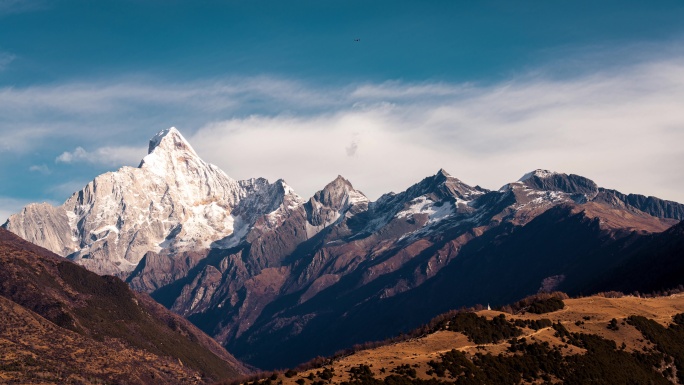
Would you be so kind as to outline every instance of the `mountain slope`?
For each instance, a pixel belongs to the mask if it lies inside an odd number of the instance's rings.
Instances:
[[[576,285],[586,287],[591,291],[615,290],[628,292],[637,291],[646,293],[670,289],[683,284],[682,277],[684,277],[684,221],[676,225],[664,232],[650,235],[630,244],[621,251],[622,257],[618,263],[611,268],[610,274],[601,274],[601,271],[595,271],[596,277],[590,280],[591,284],[584,285],[580,283]]]
[[[459,204],[459,210],[430,223],[431,205],[425,210],[410,208],[414,205],[423,208],[422,198],[415,203],[415,195],[401,201],[402,205],[381,205],[382,199],[370,205],[368,212],[389,212],[385,225],[368,235],[363,233],[367,227],[358,216],[347,220],[347,227],[357,226],[360,234],[340,239],[333,230],[305,255],[295,255],[293,263],[322,265],[316,260],[321,256],[329,259],[318,279],[328,278],[348,255],[365,255],[354,269],[334,277],[334,282],[317,291],[315,296],[308,294],[310,288],[292,289],[266,307],[258,319],[251,322],[249,331],[227,340],[227,346],[242,358],[261,366],[293,365],[317,355],[330,354],[351,344],[384,338],[418,326],[440,312],[477,303],[503,304],[537,292],[545,282],[580,279],[595,269],[609,270],[621,257],[620,252],[611,257],[603,252],[612,244],[647,235],[649,231],[662,231],[675,221],[656,218],[644,213],[629,213],[626,220],[612,212],[613,208],[589,201],[583,191],[544,191],[531,188],[523,182],[515,182],[496,192],[484,192],[467,204]],[[190,315],[190,320],[210,331],[222,325],[206,321],[220,316],[218,311],[208,311],[203,314]],[[414,191],[430,183],[425,180],[407,191]],[[572,292],[584,292],[581,284],[567,289]],[[281,354],[282,346],[292,347],[287,354]],[[410,211],[411,215],[404,217],[396,213]],[[447,199],[442,206],[451,204]]]
[[[120,380],[140,384],[199,383],[226,378],[235,378],[248,370],[211,339],[185,320],[171,313],[144,295],[136,295],[119,279],[109,276],[102,277],[23,240],[4,229],[0,229],[0,294],[3,320],[1,329],[3,358],[2,376],[30,384],[32,376],[41,373],[57,382],[79,379],[88,383],[104,380]],[[74,366],[72,362],[81,362],[82,366]]]

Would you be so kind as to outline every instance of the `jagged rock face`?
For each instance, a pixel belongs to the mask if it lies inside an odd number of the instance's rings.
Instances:
[[[234,244],[260,215],[274,211],[284,203],[291,206],[301,204],[300,200],[282,180],[270,185],[264,178],[236,182],[215,166],[202,161],[175,127],[161,132],[151,139],[148,153],[138,168],[124,167],[118,171],[102,174],[56,209],[45,204],[29,206],[20,213],[10,217],[4,227],[28,240],[74,260],[96,273],[125,275],[134,269],[147,252],[173,254],[181,252],[208,249],[215,242],[220,246]]]
[[[624,206],[643,212],[656,217],[674,219],[679,221],[684,220],[684,205],[675,202],[664,200],[653,197],[634,194],[623,194],[615,190],[599,188],[599,195],[596,200],[618,205],[620,201]]]
[[[46,203],[32,204],[27,206],[19,213],[11,216],[4,226],[11,231],[23,238],[63,256],[68,255],[78,248],[78,243],[69,224],[69,217],[64,207],[54,207]]]
[[[148,292],[160,303],[186,317],[250,363],[265,368],[293,366],[313,356],[333,353],[349,344],[383,338],[421,323],[447,308],[467,305],[479,295],[475,288],[486,285],[482,292],[515,300],[541,287],[553,277],[565,277],[559,285],[582,281],[598,250],[645,234],[664,231],[682,217],[684,205],[602,189],[587,178],[541,170],[534,171],[496,191],[470,186],[441,170],[399,193],[387,193],[372,203],[341,175],[305,201],[280,180],[272,184],[262,178],[235,182],[217,168],[202,161],[176,130],[166,130],[151,140],[149,153],[138,168],[127,168],[100,176],[60,207],[31,206],[9,219],[6,228],[72,258],[99,273],[119,273],[136,290]],[[423,310],[408,318],[402,314],[403,306],[416,306]],[[503,276],[488,281],[481,269],[490,269]],[[537,243],[540,251],[528,251],[525,245]],[[296,354],[283,347],[291,343],[298,347]],[[535,267],[528,271],[520,267],[527,264]],[[335,335],[326,346],[320,343]],[[532,235],[543,234],[542,241]]]
[[[570,194],[583,194],[589,200],[593,199],[598,193],[598,186],[592,181],[584,177],[572,174],[568,175],[539,169],[529,173],[522,177],[519,181],[531,188],[543,191],[558,191]]]
[[[257,220],[244,239],[244,244],[223,252],[217,251],[198,266],[193,275],[193,280],[184,286],[178,297],[166,303],[169,307],[188,317],[220,309],[222,320],[229,319],[215,335],[224,341],[244,333],[261,314],[264,308],[285,292],[298,290],[318,278],[319,270],[293,271],[291,262],[301,252],[298,248],[310,241],[321,238],[321,234],[333,228],[338,229],[345,220],[367,209],[368,199],[343,178],[338,177],[303,205],[288,206],[263,216]],[[154,295],[165,294],[163,290]]]
[[[368,205],[368,200],[363,193],[353,189],[351,183],[339,175],[335,180],[327,185],[323,190],[319,191],[307,202],[306,206],[307,218],[311,226],[317,227],[327,225],[336,221],[345,212],[353,206],[354,210],[348,214],[354,214],[366,210]]]

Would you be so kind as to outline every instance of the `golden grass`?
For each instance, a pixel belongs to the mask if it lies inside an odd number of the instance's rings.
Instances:
[[[486,310],[477,313],[490,319],[503,313],[509,319],[537,320],[542,319],[549,319],[555,322],[559,321],[571,332],[591,333],[615,341],[619,347],[624,342],[628,351],[639,350],[651,345],[633,326],[621,322],[630,315],[640,315],[654,320],[665,326],[669,325],[675,314],[684,313],[684,293],[667,297],[651,298],[642,298],[627,296],[620,298],[606,298],[596,296],[564,300],[565,308],[554,312],[540,315],[528,313],[516,315]],[[456,349],[472,355],[477,352],[497,354],[506,352],[509,345],[506,341],[496,344],[487,344],[477,345],[467,339],[464,334],[448,331],[440,331],[428,335],[376,348],[360,351],[350,355],[336,359],[329,367],[334,369],[333,385],[350,379],[348,369],[363,364],[370,366],[376,377],[381,379],[387,376],[394,367],[407,364],[416,369],[418,378],[428,379],[428,362],[438,358],[440,354]],[[584,350],[572,345],[566,346],[560,339],[554,336],[555,331],[549,327],[536,331],[525,328],[523,336],[532,342],[548,342],[552,345],[561,346],[564,354],[582,354]],[[296,380],[314,374],[323,369],[311,369],[300,373],[289,379],[280,374],[283,385],[294,385]],[[619,327],[617,331],[610,330],[606,327],[612,318],[617,319]]]

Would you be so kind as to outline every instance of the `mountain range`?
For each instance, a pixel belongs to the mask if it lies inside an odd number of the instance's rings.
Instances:
[[[33,203],[8,219],[4,228],[100,274],[115,275],[198,326],[247,363],[263,368],[289,367],[318,355],[328,355],[351,344],[382,339],[412,328],[449,309],[481,303],[505,304],[539,291],[562,290],[574,295],[605,290],[659,290],[684,283],[682,256],[684,204],[602,188],[586,177],[537,169],[495,191],[469,185],[441,170],[399,193],[388,193],[372,202],[341,175],[306,200],[282,180],[271,183],[263,178],[235,181],[218,168],[202,160],[176,128],[164,130],[151,139],[148,153],[137,168],[127,167],[98,176],[59,207]]]

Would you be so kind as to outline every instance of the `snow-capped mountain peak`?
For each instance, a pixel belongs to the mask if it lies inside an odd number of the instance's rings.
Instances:
[[[172,254],[188,250],[208,249],[215,242],[230,236],[235,243],[245,234],[242,229],[251,226],[259,217],[284,207],[284,211],[304,202],[282,180],[272,184],[262,178],[238,182],[229,177],[217,167],[202,160],[178,130],[172,127],[158,133],[150,140],[148,153],[137,168],[124,167],[115,172],[108,172],[97,177],[59,207],[35,207],[12,216],[5,227],[31,241],[75,260],[92,270],[102,274],[120,274],[132,271],[147,252]],[[50,229],[39,233],[29,228],[34,223],[50,223]]]
[[[342,217],[351,216],[368,208],[369,199],[360,191],[355,189],[349,181],[338,175],[339,176],[329,183],[321,190],[317,192],[308,201],[305,208],[307,213],[308,221],[310,225],[316,227],[315,231],[309,229],[309,233],[312,234],[320,229],[319,227],[324,227],[336,221]]]
[[[197,155],[189,143],[175,127],[171,127],[160,131],[150,139],[148,149],[148,154],[152,153],[156,149],[160,147],[165,150],[178,149],[191,152],[192,154]]]
[[[437,194],[441,199],[443,198],[461,200],[470,200],[474,196],[482,194],[482,191],[466,184],[459,179],[453,176],[443,169],[440,169],[436,174],[421,181],[421,183],[415,186],[422,186],[421,195],[432,193]]]
[[[537,169],[535,170],[527,173],[521,177],[518,181],[519,182],[523,182],[534,177],[542,178],[542,179],[550,177],[556,175],[560,174],[556,172],[543,169]]]
[[[322,204],[334,209],[339,210],[346,206],[361,203],[368,203],[367,197],[361,192],[355,189],[349,181],[340,175],[338,175],[333,181],[328,184],[321,190],[316,193],[312,199],[316,200]]]
[[[148,150],[148,155],[143,158],[138,168],[146,168],[157,174],[165,174],[182,169],[188,170],[192,173],[196,172],[198,168],[204,168],[209,167],[218,170],[217,168],[202,161],[189,143],[175,127],[172,127],[159,132],[150,140]]]

